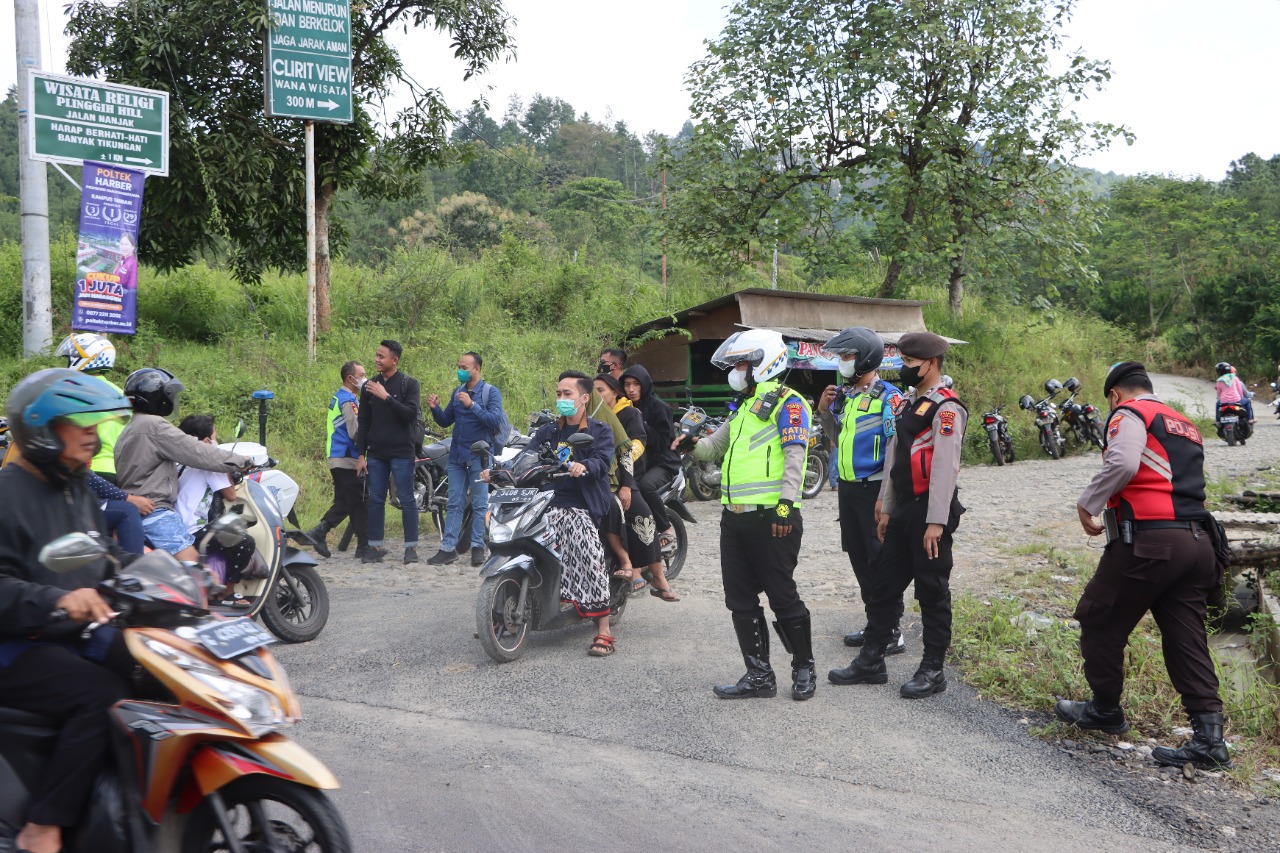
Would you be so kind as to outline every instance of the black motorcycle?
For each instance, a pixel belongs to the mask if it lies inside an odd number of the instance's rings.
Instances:
[[[1249,421],[1248,413],[1243,403],[1220,403],[1215,423],[1218,436],[1227,442],[1228,446],[1243,445],[1252,434],[1252,426]]]
[[[1091,404],[1077,402],[1075,398],[1081,386],[1081,382],[1076,377],[1070,377],[1063,385],[1071,394],[1060,406],[1061,420],[1069,429],[1068,435],[1074,439],[1076,443],[1082,446],[1092,445],[1103,450],[1103,425],[1097,408]]]
[[[990,449],[995,463],[999,466],[1015,461],[1015,448],[1009,429],[1008,420],[1001,414],[1003,404],[995,409],[982,415],[983,427],[988,433]]]
[[[1034,413],[1037,430],[1042,450],[1053,459],[1059,459],[1065,452],[1065,440],[1060,432],[1058,409],[1051,399],[1062,390],[1062,384],[1055,379],[1045,381],[1044,387],[1048,395],[1038,402],[1029,394],[1023,395],[1019,402],[1020,408]]]
[[[815,417],[811,420],[808,438],[808,450],[805,473],[802,489],[802,498],[809,500],[816,498],[828,481],[828,474],[830,462],[830,453],[826,446],[825,435],[818,419]]]
[[[695,500],[704,501],[716,500],[720,497],[721,471],[719,462],[695,460],[690,453],[682,458],[682,467],[690,493]],[[690,405],[683,410],[676,427],[678,436],[701,439],[715,432],[723,422],[724,418],[711,418],[699,407]]]

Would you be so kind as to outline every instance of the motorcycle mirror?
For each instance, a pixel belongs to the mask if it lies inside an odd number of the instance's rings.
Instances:
[[[588,446],[594,443],[594,439],[590,434],[583,432],[577,432],[568,438],[567,442],[570,446],[575,448]]]
[[[234,438],[238,440],[245,434],[246,426],[243,419],[239,419],[233,432]]]
[[[233,512],[228,512],[217,519],[209,525],[209,532],[217,543],[225,547],[232,547],[241,542],[248,533],[247,526],[242,516]]]
[[[471,445],[470,449],[473,453],[483,455],[488,453],[490,449],[490,445],[484,440],[478,440]]]
[[[38,561],[49,570],[59,574],[66,573],[95,562],[108,554],[108,547],[98,538],[82,532],[78,532],[61,536],[43,547],[38,556]]]

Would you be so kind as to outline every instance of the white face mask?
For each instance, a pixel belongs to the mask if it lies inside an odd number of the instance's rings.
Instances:
[[[367,381],[367,377],[362,377],[357,380],[357,388],[362,389],[364,385],[365,385]]]
[[[856,374],[856,360],[843,361],[843,360],[839,362],[838,370],[841,376],[845,378],[855,378]]]
[[[734,390],[740,392],[745,391],[749,385],[747,370],[736,368],[729,372],[727,379],[729,386]]]

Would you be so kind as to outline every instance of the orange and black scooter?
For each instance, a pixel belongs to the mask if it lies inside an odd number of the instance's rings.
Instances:
[[[114,758],[96,783],[93,797],[77,826],[64,834],[64,851],[104,853],[195,853],[300,850],[346,853],[352,849],[343,819],[323,791],[339,787],[335,776],[318,760],[282,732],[300,718],[300,708],[282,667],[265,647],[275,639],[248,617],[228,619],[210,613],[207,603],[213,576],[199,565],[180,563],[164,551],[153,551],[116,572],[98,588],[118,615],[113,621],[137,667],[131,697],[112,707]],[[0,706],[0,847],[22,827],[29,793],[38,782],[59,733],[54,721]],[[77,532],[57,539],[42,551],[39,561],[53,571],[68,571],[111,556],[98,538]],[[243,521],[231,513],[211,525],[209,536],[229,545],[246,535]],[[85,640],[102,627],[95,624],[84,629]]]

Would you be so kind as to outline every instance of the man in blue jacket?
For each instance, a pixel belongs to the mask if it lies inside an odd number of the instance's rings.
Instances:
[[[427,563],[434,565],[454,563],[462,538],[462,526],[468,491],[471,496],[472,515],[470,537],[472,566],[482,565],[485,559],[484,524],[488,503],[488,486],[479,480],[480,473],[486,466],[481,458],[472,453],[471,444],[482,439],[493,446],[495,433],[503,419],[503,404],[500,392],[481,378],[482,357],[474,352],[466,352],[457,361],[457,377],[460,383],[453,393],[447,406],[441,409],[439,395],[428,395],[432,418],[442,427],[453,427],[447,470],[449,487],[447,511],[440,549]]]

